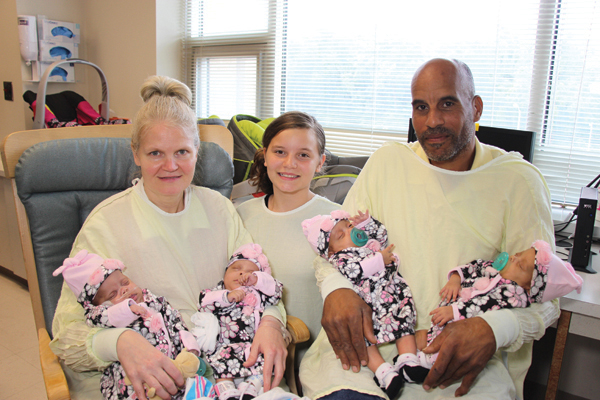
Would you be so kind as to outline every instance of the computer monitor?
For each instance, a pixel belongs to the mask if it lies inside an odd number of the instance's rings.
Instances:
[[[506,151],[516,151],[523,155],[525,160],[532,162],[535,145],[536,132],[491,127],[483,126],[479,126],[476,136],[483,143],[498,147]],[[408,142],[418,141],[412,124],[412,119],[409,119]]]

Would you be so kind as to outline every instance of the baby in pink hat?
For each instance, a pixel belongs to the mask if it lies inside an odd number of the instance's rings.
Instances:
[[[112,259],[105,259],[98,255],[82,250],[73,257],[66,259],[61,267],[53,272],[54,277],[62,273],[65,281],[85,310],[86,322],[89,326],[106,328],[123,327],[131,328],[146,337],[153,345],[170,358],[173,359],[185,348],[199,356],[199,346],[193,335],[188,331],[179,311],[175,309],[162,297],[157,297],[148,290],[140,288],[122,273],[125,267],[121,261]],[[104,370],[101,380],[101,391],[106,399],[130,399],[137,398],[132,386],[124,385],[125,372],[119,361],[115,362]],[[172,398],[177,399],[183,397],[185,391],[181,390]]]
[[[318,215],[302,222],[303,231],[310,245],[317,254],[326,259],[353,284],[353,289],[373,310],[374,333],[377,338],[377,344],[395,341],[399,356],[392,365],[383,359],[377,347],[366,341],[369,360],[368,367],[373,373],[376,381],[389,398],[393,399],[398,396],[405,381],[421,383],[426,377],[429,370],[421,366],[418,358],[414,332],[416,313],[411,291],[406,282],[398,272],[399,260],[397,255],[393,253],[393,245],[387,245],[387,231],[384,225],[369,215],[368,210],[353,217],[343,210],[337,210],[328,215]]]
[[[220,400],[244,398],[249,399],[256,397],[263,385],[263,370],[264,360],[262,354],[251,368],[242,366],[249,354],[252,341],[266,306],[276,304],[281,300],[283,289],[282,283],[273,278],[267,258],[258,244],[246,244],[237,249],[231,257],[222,280],[214,288],[203,290],[199,297],[199,311],[213,313],[219,319],[220,329],[215,350],[206,358],[213,369],[216,382],[215,391]]]
[[[527,249],[510,256],[506,253],[501,253],[494,261],[475,260],[468,264],[454,268],[448,273],[448,282],[440,292],[442,300],[438,308],[432,311],[432,324],[428,334],[428,344],[439,335],[446,323],[480,315],[486,311],[507,308],[524,308],[533,303],[545,302],[565,295],[574,290],[581,291],[583,280],[574,270],[570,263],[563,261],[553,253],[549,244],[541,240],[537,240]],[[436,357],[419,355],[421,357],[427,357],[428,363],[432,365]]]

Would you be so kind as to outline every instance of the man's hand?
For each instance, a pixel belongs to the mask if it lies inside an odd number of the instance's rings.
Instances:
[[[443,388],[462,378],[462,383],[455,393],[457,397],[466,394],[479,374],[496,351],[496,343],[494,333],[488,324],[481,318],[475,317],[468,319],[457,321],[447,325],[442,332],[423,352],[429,354],[439,352],[438,357],[423,384],[425,390],[439,386]]]
[[[346,370],[351,366],[354,372],[358,372],[361,366],[367,366],[368,358],[364,337],[374,344],[378,341],[373,333],[372,310],[352,289],[336,289],[326,297],[323,309],[322,325],[326,332],[333,349],[342,363],[342,367]]]
[[[244,367],[248,368],[255,364],[260,353],[262,353],[264,358],[263,372],[264,386],[264,393],[279,385],[285,371],[285,365],[287,354],[287,348],[282,333],[282,323],[274,317],[265,315],[262,319],[251,346],[250,354],[244,363]]]
[[[124,369],[126,375],[132,383],[132,385],[137,395],[140,400],[147,400],[146,392],[143,386],[144,382],[150,388],[156,388],[156,395],[162,399],[169,399],[178,392],[178,387],[183,387],[185,382],[180,372],[172,361],[161,352],[153,346],[142,336],[138,333],[131,330],[127,330],[119,336],[117,343],[117,355]]]

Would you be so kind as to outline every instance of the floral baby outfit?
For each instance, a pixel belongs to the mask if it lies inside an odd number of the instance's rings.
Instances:
[[[302,222],[303,231],[310,245],[317,254],[326,259],[343,275],[353,284],[353,290],[373,309],[373,327],[378,344],[394,341],[406,335],[413,335],[416,321],[416,311],[411,291],[406,282],[397,271],[399,264],[398,256],[394,254],[394,259],[389,265],[384,265],[383,257],[379,251],[387,246],[387,230],[383,224],[371,217],[354,227],[365,232],[369,239],[364,246],[349,247],[335,253],[328,257],[330,236],[333,228],[338,222],[350,218],[350,214],[342,210],[336,210],[327,215],[318,215]],[[365,339],[367,345],[373,345]]]
[[[143,302],[137,303],[132,299],[128,299],[116,304],[104,304],[96,306],[92,302],[102,284],[115,270],[124,270],[125,267],[121,261],[113,259],[104,259],[98,255],[82,250],[74,257],[68,258],[62,264],[52,275],[56,276],[62,273],[66,283],[77,297],[77,301],[84,307],[87,325],[92,327],[115,328],[127,327],[139,333],[164,354],[173,360],[184,348],[193,349],[199,351],[198,345],[193,335],[188,331],[179,311],[171,307],[164,297],[157,297],[148,290],[143,288]],[[105,399],[111,400],[134,399],[138,398],[132,386],[124,384],[125,373],[121,363],[117,361],[111,364],[105,369],[101,378],[101,391]],[[149,312],[147,317],[142,317],[132,312],[130,308],[131,304],[137,304],[145,308]],[[180,390],[171,399],[183,399],[184,391]]]
[[[352,282],[354,291],[373,309],[373,328],[378,344],[394,341],[406,335],[413,335],[416,319],[416,312],[411,291],[406,282],[397,271],[399,265],[397,255],[392,263],[384,266],[382,256],[376,252],[387,246],[387,231],[384,225],[372,218],[370,218],[356,227],[365,231],[370,239],[364,247],[350,247],[335,253],[329,258],[329,262],[343,275]],[[368,345],[372,345],[369,341],[365,340]]]
[[[129,304],[132,300],[122,302],[116,305],[106,305],[94,306],[89,302],[84,305],[86,312],[86,322],[89,326],[110,328],[117,327],[128,327],[142,335],[147,341],[173,360],[184,348],[193,349],[198,347],[194,337],[187,329],[179,311],[171,307],[169,303],[162,297],[155,296],[148,289],[143,289],[144,301],[137,304],[147,309],[150,313],[150,317],[144,318],[132,313],[129,308]],[[101,380],[101,391],[106,399],[114,400],[119,399],[137,399],[133,387],[124,384],[125,372],[120,362],[115,362],[104,370]],[[184,390],[180,389],[171,399],[183,399]],[[129,318],[130,322],[126,323]]]
[[[230,291],[225,288],[224,281],[220,281],[214,288],[203,290],[199,297],[199,311],[213,313],[219,321],[220,329],[215,350],[206,357],[213,370],[215,379],[228,378],[244,378],[254,375],[262,375],[263,371],[264,359],[262,353],[252,367],[244,367],[243,364],[249,355],[251,344],[266,306],[277,304],[281,300],[283,289],[283,284],[272,277],[266,258],[262,253],[260,246],[253,244],[243,246],[235,252],[230,261],[229,265],[241,259],[247,259],[258,265],[260,270],[253,273],[257,276],[257,283],[253,286],[247,286],[239,287],[247,294],[241,302],[229,302],[227,296]]]
[[[454,316],[452,321],[478,316],[489,310],[496,310],[506,308],[524,308],[530,306],[530,300],[526,291],[514,281],[502,278],[499,272],[492,267],[493,260],[486,261],[479,259],[462,266],[456,267],[449,272],[448,277],[454,272],[458,273],[461,279],[461,290],[456,300],[452,302],[441,300],[439,307],[451,305]],[[427,335],[428,345],[443,331],[443,326],[438,326],[432,323]]]

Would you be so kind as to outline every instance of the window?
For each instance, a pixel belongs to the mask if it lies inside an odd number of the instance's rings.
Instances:
[[[537,135],[534,163],[546,177],[554,200],[563,203],[577,203],[580,189],[600,172],[600,0],[509,0],[494,2],[469,0],[416,2],[313,0],[268,0],[262,1],[188,0],[187,36],[189,82],[194,92],[199,117],[215,113],[226,119],[235,114],[251,114],[265,119],[289,110],[301,110],[313,114],[325,127],[329,149],[340,155],[370,154],[387,140],[405,141],[411,110],[410,82],[415,69],[428,59],[436,57],[457,58],[467,63],[473,71],[477,92],[485,100],[481,125],[536,131]],[[213,27],[215,20],[224,23]]]

